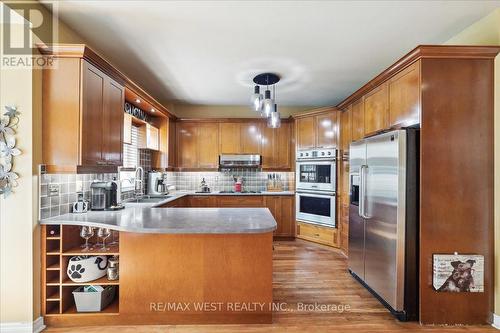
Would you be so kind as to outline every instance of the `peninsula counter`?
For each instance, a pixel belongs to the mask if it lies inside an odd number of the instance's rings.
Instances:
[[[43,302],[42,306],[46,323],[51,326],[70,326],[136,324],[199,324],[222,323],[272,323],[272,234],[277,224],[267,208],[171,208],[131,207],[120,211],[110,212],[90,212],[82,214],[67,214],[41,221],[43,233]],[[72,282],[66,274],[69,259],[74,255],[120,255],[119,281],[108,281],[105,277],[95,281],[80,284]],[[77,286],[90,284],[103,285],[117,285],[118,291],[115,302],[101,312],[91,313],[76,313],[72,292]],[[98,249],[82,253],[79,231],[82,225],[119,231],[119,245],[103,252]]]

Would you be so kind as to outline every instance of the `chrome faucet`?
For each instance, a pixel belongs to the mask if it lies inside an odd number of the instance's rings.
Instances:
[[[143,193],[144,177],[144,171],[142,167],[137,167],[135,171],[135,192],[137,198],[137,196],[141,196],[145,193]]]

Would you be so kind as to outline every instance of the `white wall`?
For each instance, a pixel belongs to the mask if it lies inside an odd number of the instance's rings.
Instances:
[[[3,115],[5,105],[16,105],[20,113],[20,120],[16,135],[18,148],[22,150],[22,155],[14,158],[14,171],[19,174],[19,186],[14,189],[14,193],[6,198],[0,197],[0,324],[0,332],[8,331],[13,328],[23,328],[30,332],[33,319],[33,244],[34,216],[37,208],[36,196],[36,180],[32,172],[33,168],[32,154],[33,150],[32,141],[32,72],[30,68],[20,69],[7,69],[3,67],[0,70],[0,114]],[[22,23],[24,19],[19,16],[19,23],[12,24],[14,38],[22,38]],[[4,4],[0,4],[0,10],[5,10]],[[17,322],[21,325],[11,326]]]

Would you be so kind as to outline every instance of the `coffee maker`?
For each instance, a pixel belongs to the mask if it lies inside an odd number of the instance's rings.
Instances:
[[[117,186],[116,182],[110,181],[109,182],[103,181],[95,181],[91,183],[91,210],[115,210],[125,208],[117,204]]]
[[[168,185],[166,181],[164,173],[160,172],[153,171],[148,173],[148,192],[147,190],[148,195],[163,195],[168,194]]]

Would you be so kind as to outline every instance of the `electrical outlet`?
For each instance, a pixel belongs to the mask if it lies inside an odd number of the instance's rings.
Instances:
[[[49,184],[48,187],[48,192],[49,196],[55,196],[59,195],[60,189],[60,185],[58,184]]]

